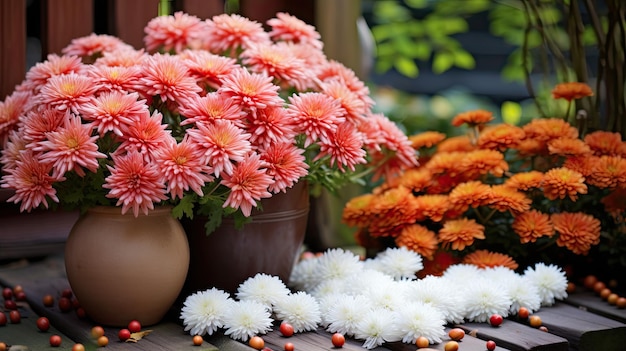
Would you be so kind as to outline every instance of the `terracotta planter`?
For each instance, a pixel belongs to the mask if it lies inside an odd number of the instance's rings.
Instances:
[[[170,207],[157,208],[146,216],[142,214],[136,218],[131,212],[122,216],[120,207],[96,207],[81,216],[72,229],[67,241],[65,251],[65,262],[68,281],[74,293],[90,318],[97,323],[110,326],[126,326],[132,319],[137,319],[144,325],[150,325],[159,322],[174,303],[184,284],[189,262],[189,249],[186,235],[179,221],[172,217]]]
[[[205,220],[197,217],[194,221],[182,221],[188,236],[191,259],[185,293],[190,293],[215,287],[231,292],[235,292],[239,284],[249,277],[261,272],[278,277],[286,283],[302,247],[305,235],[309,206],[308,189],[306,183],[299,183],[285,193],[281,193],[262,201],[263,211],[253,211],[252,222],[245,225],[241,230],[237,230],[231,220],[225,219],[218,230],[206,236],[204,226]]]

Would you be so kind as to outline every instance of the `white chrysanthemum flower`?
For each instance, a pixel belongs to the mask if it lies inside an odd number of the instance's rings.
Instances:
[[[370,287],[373,286],[388,285],[393,283],[394,281],[392,277],[382,272],[377,270],[364,268],[360,271],[343,279],[344,283],[343,285],[344,291],[353,295],[361,294]]]
[[[499,314],[504,317],[508,316],[511,300],[507,290],[500,283],[487,280],[483,278],[478,277],[472,283],[467,285],[462,292],[462,298],[466,307],[466,320],[477,322],[486,322],[492,314]]]
[[[402,342],[414,344],[419,336],[425,336],[429,341],[429,343],[440,343],[445,333],[445,326],[446,322],[440,310],[429,304],[415,302],[411,302],[398,309],[395,311],[396,319],[396,323],[402,336]]]
[[[422,257],[417,253],[404,247],[397,248],[388,248],[377,255],[374,261],[380,262],[376,267],[385,273],[397,280],[405,278],[408,279],[416,279],[416,272],[417,272],[423,269]]]
[[[325,307],[324,319],[326,323],[326,330],[333,333],[337,332],[349,336],[354,336],[358,324],[367,314],[372,308],[370,300],[366,297],[362,295],[355,296],[344,294],[339,294],[328,300],[324,301]]]
[[[311,291],[308,292],[318,299],[320,299],[328,295],[340,294],[345,292],[344,285],[345,279],[332,279],[320,283]]]
[[[400,341],[402,336],[396,324],[394,312],[384,309],[374,309],[367,312],[363,319],[357,324],[355,338],[364,340],[363,348],[371,349],[381,345],[386,342],[393,342]]]
[[[224,334],[236,340],[246,341],[251,337],[258,334],[263,334],[271,330],[273,321],[270,312],[265,305],[259,302],[251,300],[245,300],[243,301],[235,301],[229,305],[229,307],[224,316],[224,327],[226,330]]]
[[[541,303],[541,298],[538,289],[525,277],[516,274],[516,277],[507,281],[506,284],[512,302],[509,311],[510,309],[511,314],[517,314],[520,307],[526,307],[531,313],[539,310]]]
[[[567,288],[567,281],[565,273],[561,268],[555,265],[547,265],[543,263],[537,263],[533,268],[529,267],[525,270],[524,275],[533,285],[537,287],[541,301],[542,306],[550,306],[555,303],[555,299],[565,299],[568,295],[566,290]]]
[[[224,314],[232,300],[229,294],[224,291],[214,288],[208,290],[195,293],[187,297],[181,310],[180,318],[182,319],[185,326],[185,331],[189,331],[190,335],[212,335],[217,329],[222,327],[224,323]]]
[[[481,270],[477,266],[469,264],[456,264],[448,267],[444,272],[442,276],[452,282],[460,286],[465,286],[472,283],[472,281],[481,275]]]
[[[501,266],[496,266],[498,267],[493,267],[482,269],[481,275],[488,280],[498,281],[501,282],[505,282],[510,279],[515,279],[515,277],[519,275],[514,271],[507,267]]]
[[[319,323],[321,323],[321,316],[320,307],[318,301],[312,296],[302,291],[301,291],[288,295],[276,303],[274,310],[277,319],[290,323],[294,328],[295,332],[309,331],[312,330],[317,329]]]
[[[286,285],[282,281],[279,277],[270,275],[263,273],[257,273],[256,275],[247,279],[238,286],[236,297],[240,300],[251,300],[259,302],[271,309],[276,303],[278,301],[285,298],[290,292]]]
[[[397,282],[394,282],[389,284],[375,285],[370,286],[364,293],[371,301],[374,308],[383,308],[389,310],[394,310],[401,307],[405,302],[403,299],[403,290]]]
[[[320,275],[318,274],[319,268],[319,258],[315,257],[301,260],[295,264],[290,275],[288,286],[299,291],[310,291],[318,285],[322,281]]]
[[[363,269],[363,263],[357,255],[351,252],[338,248],[330,249],[323,253],[319,258],[319,264],[317,268],[319,275],[319,281],[339,278],[339,279],[347,277],[359,272]]]
[[[449,323],[459,324],[463,322],[466,314],[465,304],[456,285],[452,283],[446,278],[435,276],[429,276],[416,281],[412,281],[408,284],[404,295],[407,300],[430,304],[442,312],[445,320]]]

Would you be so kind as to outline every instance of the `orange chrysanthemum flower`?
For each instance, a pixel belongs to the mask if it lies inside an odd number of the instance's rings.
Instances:
[[[585,183],[585,179],[580,173],[564,167],[558,167],[550,170],[544,174],[543,189],[546,197],[550,200],[563,199],[567,196],[573,201],[577,201],[577,194],[587,194],[587,186]]]
[[[564,99],[568,101],[574,100],[589,96],[593,96],[593,92],[590,87],[590,86],[585,83],[577,82],[568,82],[562,83],[556,85],[552,91],[552,97],[555,99]]]
[[[510,148],[515,148],[525,136],[524,130],[519,127],[508,124],[500,124],[493,127],[486,128],[481,132],[477,141],[477,145],[481,148],[486,149],[490,149],[503,151]]]
[[[581,156],[573,156],[566,158],[562,166],[580,173],[585,177],[589,177],[593,171],[595,164],[599,161],[599,157],[595,156],[587,155],[583,155]]]
[[[597,158],[597,162],[594,162],[593,169],[587,178],[587,182],[592,185],[602,188],[626,187],[626,159],[619,156],[602,156]]]
[[[388,184],[394,187],[397,186],[403,186],[415,192],[420,192],[424,190],[431,182],[433,178],[431,173],[427,169],[423,168],[419,168],[415,169],[410,169],[405,171],[400,177],[394,178],[388,181]]]
[[[395,239],[395,244],[399,247],[405,247],[413,251],[418,253],[428,260],[432,260],[439,244],[435,233],[427,228],[418,224],[414,224],[403,228],[399,235]]]
[[[485,175],[489,173],[499,177],[503,175],[509,168],[508,164],[504,159],[504,155],[500,152],[495,150],[481,149],[479,150],[471,151],[465,155],[462,160],[462,168],[469,174],[464,177],[471,179],[480,175]]]
[[[590,147],[586,143],[579,139],[569,138],[559,138],[551,140],[547,143],[548,149],[550,154],[554,155],[565,156],[571,156],[584,155],[590,153],[591,151]]]
[[[604,206],[606,211],[612,215],[615,219],[619,219],[623,220],[626,210],[626,188],[618,188],[612,190],[608,195],[601,199],[601,202]]]
[[[434,131],[428,131],[426,132],[420,133],[409,137],[409,141],[411,142],[411,146],[415,149],[428,148],[432,147],[445,139],[446,135],[442,133]]]
[[[546,142],[535,139],[524,139],[517,145],[515,149],[519,152],[520,156],[529,157],[540,155],[544,155],[548,153],[547,145]]]
[[[501,212],[509,211],[514,214],[524,212],[529,210],[533,200],[526,196],[526,194],[509,187],[501,185],[491,186],[491,200],[489,207],[493,208]]]
[[[524,172],[518,173],[513,175],[505,181],[504,185],[508,187],[522,191],[527,191],[534,188],[538,188],[541,186],[543,179],[543,173],[533,170],[534,171]]]
[[[447,195],[438,194],[426,195],[422,195],[415,197],[415,202],[417,207],[417,211],[420,212],[423,217],[429,218],[433,221],[438,222],[442,220],[445,214],[450,208],[451,204]]]
[[[555,230],[559,235],[556,243],[558,246],[565,247],[570,250],[575,254],[582,255],[586,255],[590,249],[592,245],[597,245],[600,241],[600,236],[601,224],[599,220],[590,215],[580,212],[574,213],[565,212],[561,213],[556,213],[551,215],[551,219],[554,225]]]
[[[443,243],[444,247],[450,247],[454,250],[463,250],[464,248],[473,244],[475,239],[485,239],[484,232],[485,228],[472,219],[460,218],[462,219],[449,220],[444,223],[443,227],[439,230],[438,237],[441,243]]]
[[[534,119],[522,127],[522,128],[526,134],[526,139],[534,139],[540,141],[546,142],[553,139],[564,137],[573,139],[578,138],[579,134],[577,129],[562,119],[556,118],[549,118],[545,119],[541,118],[542,119]]]
[[[537,239],[544,236],[550,237],[554,235],[554,228],[549,215],[536,210],[532,210],[530,211],[521,213],[516,215],[512,223],[512,229],[520,238],[520,242],[524,244],[531,242],[536,242]]]
[[[466,152],[474,150],[477,148],[472,142],[470,138],[466,135],[456,136],[450,137],[440,142],[437,146],[437,152]]]
[[[584,136],[584,141],[591,149],[595,155],[619,155],[622,149],[623,145],[622,139],[620,134],[616,132],[615,133],[606,131],[595,131]]]
[[[378,197],[373,194],[366,194],[354,197],[349,200],[344,207],[342,215],[342,220],[346,225],[363,228],[368,226],[371,220],[373,213],[373,205]]]
[[[464,172],[466,170],[461,167],[463,164],[463,160],[467,157],[467,153],[461,152],[438,152],[424,165],[426,169],[430,171],[434,175],[446,174],[447,175],[453,177]]]
[[[457,127],[466,124],[472,126],[486,124],[494,119],[493,114],[489,111],[478,109],[457,114],[452,120],[452,125]]]
[[[490,186],[479,181],[469,181],[458,185],[449,193],[449,200],[452,205],[463,213],[467,208],[471,207],[475,208],[480,206],[487,205],[491,199],[491,188]]]
[[[474,252],[467,255],[463,258],[462,263],[467,264],[471,264],[482,268],[505,267],[514,270],[518,268],[518,264],[513,260],[513,258],[505,254],[490,251],[486,250],[478,250]]]
[[[387,191],[377,196],[373,203],[372,210],[374,215],[368,229],[372,236],[394,236],[399,234],[399,230],[406,225],[414,223],[419,215],[414,198],[410,190],[403,187],[398,187]]]

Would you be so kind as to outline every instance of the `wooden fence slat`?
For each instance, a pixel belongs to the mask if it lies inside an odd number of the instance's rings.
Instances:
[[[135,0],[131,1],[125,0],[115,0],[113,4],[113,10],[114,16],[110,25],[112,29],[113,35],[117,36],[128,44],[132,45],[135,49],[140,49],[144,47],[143,39],[145,35],[144,28],[150,20],[158,15],[158,6],[159,0]]]
[[[12,93],[16,85],[20,83],[24,78],[26,57],[26,0],[4,0],[0,2],[0,100],[3,100]]]
[[[69,44],[70,44],[72,39],[92,34],[94,25],[93,16],[93,0],[44,0],[42,8],[42,43],[44,56],[50,53],[61,54],[61,50]]]
[[[209,19],[216,15],[224,13],[224,0],[182,0],[181,9],[184,12],[188,14],[193,15],[201,19]]]

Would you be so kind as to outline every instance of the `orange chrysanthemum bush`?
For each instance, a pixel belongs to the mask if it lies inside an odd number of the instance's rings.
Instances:
[[[373,252],[389,246],[406,247],[419,253],[440,271],[453,262],[473,263],[482,267],[503,265],[513,269],[522,268],[540,261],[566,265],[578,263],[585,268],[603,266],[613,269],[626,269],[626,144],[617,133],[596,131],[581,135],[577,129],[561,118],[534,119],[522,126],[490,123],[494,117],[489,111],[477,110],[459,114],[452,121],[453,125],[466,131],[449,138],[438,132],[426,132],[408,137],[420,155],[419,165],[403,172],[400,176],[387,178],[370,193],[353,198],[346,205],[343,212],[343,221],[357,229],[356,241]]]
[[[297,182],[307,180],[314,194],[323,187],[333,190],[350,181],[361,181],[364,173],[388,176],[417,164],[415,151],[404,133],[386,117],[372,112],[373,101],[365,84],[348,68],[324,55],[319,33],[313,27],[284,12],[267,21],[267,30],[259,23],[238,15],[224,14],[205,20],[179,12],[173,15],[154,18],[145,27],[145,48],[137,50],[113,36],[96,34],[74,39],[63,51],[63,55],[51,55],[28,71],[24,81],[0,105],[1,187],[15,190],[8,201],[20,204],[22,212],[39,207],[58,207],[83,210],[96,205],[114,205],[137,216],[161,204],[174,205],[173,214],[179,218],[196,214],[209,216],[207,231],[211,231],[221,223],[222,215],[232,215],[239,224],[245,223],[260,200],[287,190]]]

